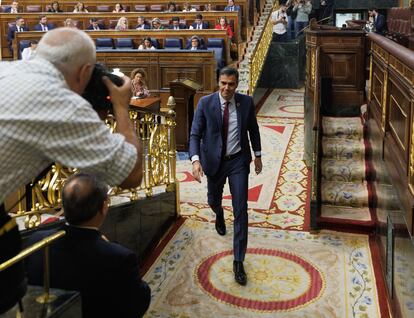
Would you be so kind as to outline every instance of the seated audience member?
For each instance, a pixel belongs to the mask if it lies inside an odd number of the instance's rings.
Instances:
[[[173,2],[169,2],[167,8],[166,12],[175,12],[177,11],[177,7],[175,3]]]
[[[114,10],[111,12],[116,13],[125,13],[125,11],[122,5],[123,4],[117,3],[116,2]]]
[[[70,18],[68,18],[64,21],[63,25],[64,27],[77,28],[77,21],[74,20]]]
[[[24,49],[23,50],[21,54],[22,60],[26,61],[30,60],[34,58],[36,54],[37,44],[38,46],[38,41],[36,40],[31,40],[30,42],[30,46]]]
[[[204,11],[215,11],[215,7],[211,4],[210,3],[205,5],[204,6]]]
[[[25,22],[25,21],[22,17],[18,16],[17,16],[14,24],[9,27],[7,35],[7,39],[10,52],[13,53],[12,46],[12,42],[15,37],[15,33],[18,32],[29,31],[28,27],[26,27]]]
[[[89,12],[86,8],[83,2],[78,2],[75,7],[73,11],[75,13],[87,13]]]
[[[102,24],[98,22],[97,18],[91,18],[90,20],[90,24],[87,28],[87,30],[96,30],[94,31],[104,30],[105,28],[106,27]]]
[[[145,18],[142,16],[141,16],[137,18],[137,24],[136,28],[137,30],[140,29],[150,29],[150,26],[145,22]]]
[[[202,45],[200,38],[197,36],[195,35],[191,37],[190,42],[186,47],[187,50],[203,50],[207,49]]]
[[[82,303],[82,317],[141,317],[149,307],[151,298],[149,286],[140,278],[137,257],[134,252],[116,243],[110,242],[100,233],[99,229],[105,221],[109,208],[108,187],[93,176],[88,174],[80,173],[70,177],[64,185],[62,195],[63,207],[67,224],[64,227],[66,235],[52,244],[50,248],[50,287],[80,291]],[[27,263],[29,284],[43,285],[43,252],[37,252],[30,256]],[[56,230],[36,231],[29,240],[30,245],[53,234]]]
[[[164,26],[161,23],[160,19],[158,18],[153,18],[151,22],[151,29],[156,30],[164,30]]]
[[[123,31],[128,30],[128,21],[126,17],[121,17],[118,21],[116,27],[115,25],[115,30],[119,31]]]
[[[271,16],[271,21],[273,25],[273,36],[272,40],[275,42],[285,42],[288,40],[287,27],[288,22],[287,21],[286,7],[285,5],[281,5],[279,10],[274,11]]]
[[[150,93],[147,87],[146,82],[146,74],[144,70],[140,68],[136,69],[134,69],[131,73],[131,85],[133,96],[141,98],[144,98],[150,96]]]
[[[153,45],[150,37],[145,37],[142,42],[142,43],[138,48],[138,50],[154,50],[156,49]]]
[[[372,17],[373,21],[374,28],[374,32],[379,34],[383,35],[387,28],[386,25],[385,17],[382,15],[378,13],[377,9],[373,8],[368,11],[370,17]]]
[[[169,25],[169,29],[175,30],[186,29],[187,29],[187,26],[184,24],[180,23],[180,18],[178,17],[172,17],[171,24]]]
[[[226,17],[220,17],[219,22],[220,23],[215,26],[215,29],[222,30],[227,30],[227,33],[230,39],[231,38],[233,37],[233,32],[231,27],[227,22],[227,21]]]
[[[208,29],[209,27],[209,25],[207,21],[203,21],[203,16],[201,14],[197,14],[194,22],[191,26],[190,24],[190,29]]]
[[[58,2],[56,1],[54,1],[50,6],[48,10],[49,13],[60,13],[64,11],[60,9],[60,6]]]
[[[37,31],[48,31],[53,29],[56,27],[52,24],[47,22],[47,16],[43,15],[40,16],[39,24],[35,25],[34,30]]]
[[[189,2],[185,2],[183,5],[183,9],[182,12],[191,12],[198,11],[190,5]]]
[[[13,1],[10,7],[5,10],[5,13],[19,13],[18,4],[18,2],[17,1]]]
[[[224,9],[224,11],[241,11],[241,9],[239,5],[235,5],[235,1],[233,0],[228,0],[228,4]]]

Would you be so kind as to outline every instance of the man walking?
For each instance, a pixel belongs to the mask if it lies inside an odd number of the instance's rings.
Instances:
[[[248,225],[247,205],[248,185],[248,176],[250,171],[251,153],[249,138],[255,155],[254,163],[256,174],[260,173],[262,169],[260,135],[255,113],[255,107],[252,98],[235,92],[238,85],[238,73],[236,69],[226,67],[220,71],[219,82],[219,91],[204,97],[199,101],[192,125],[190,137],[189,153],[192,163],[193,176],[199,183],[205,172],[207,177],[208,191],[208,203],[216,215],[215,227],[219,235],[226,235],[226,229],[222,204],[222,195],[225,182],[228,177],[231,193],[234,218],[234,236],[233,240],[234,258],[233,269],[236,282],[244,286],[247,282],[247,277],[243,265],[247,247]]]

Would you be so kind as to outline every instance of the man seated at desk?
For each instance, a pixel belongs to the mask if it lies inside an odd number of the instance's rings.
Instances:
[[[66,182],[62,192],[64,213],[67,223],[64,228],[67,234],[50,247],[50,281],[51,287],[80,291],[82,300],[82,317],[141,317],[149,307],[151,296],[150,287],[140,278],[137,257],[134,252],[116,243],[109,242],[99,231],[106,218],[109,208],[108,187],[94,176],[82,172],[69,178]],[[41,285],[43,281],[43,253],[39,251],[28,258],[28,276],[30,284]],[[43,239],[53,234],[53,230],[47,231],[36,231],[29,241],[30,245]]]

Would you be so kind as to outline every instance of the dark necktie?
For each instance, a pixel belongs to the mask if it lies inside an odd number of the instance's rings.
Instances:
[[[223,113],[223,127],[222,131],[223,135],[222,134],[223,146],[223,155],[226,155],[227,147],[227,142],[229,123],[229,106],[230,102],[226,101],[225,103],[225,107]]]

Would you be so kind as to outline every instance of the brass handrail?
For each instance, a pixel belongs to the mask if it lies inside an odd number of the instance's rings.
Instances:
[[[44,284],[43,282],[44,289],[44,293],[38,297],[37,297],[36,301],[43,304],[45,303],[52,302],[57,297],[50,294],[50,282],[49,259],[49,245],[55,241],[59,239],[65,235],[65,231],[62,230],[52,235],[47,237],[25,249],[18,254],[6,261],[0,264],[0,272],[14,265],[23,260],[30,255],[44,248]]]
[[[258,39],[257,44],[251,56],[249,63],[250,70],[249,77],[249,95],[253,95],[255,89],[265,62],[268,50],[272,39],[272,35],[273,31],[271,18],[273,13],[270,13],[264,27],[263,31]],[[279,2],[275,0],[275,3],[272,9],[272,12],[279,8]]]

